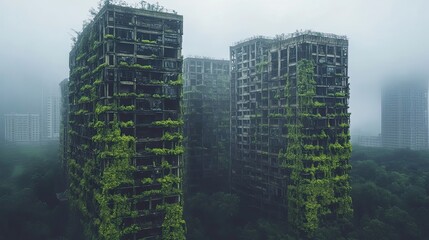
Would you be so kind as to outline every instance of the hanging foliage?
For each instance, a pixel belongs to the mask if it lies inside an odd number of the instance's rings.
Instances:
[[[352,212],[348,171],[349,167],[348,160],[350,156],[351,150],[348,134],[348,127],[343,122],[337,126],[330,126],[326,113],[326,103],[322,103],[315,100],[316,92],[316,83],[314,73],[314,66],[312,62],[307,60],[301,60],[298,64],[297,78],[287,78],[286,92],[287,106],[286,110],[287,122],[287,148],[285,152],[279,154],[284,168],[290,169],[290,179],[287,191],[289,221],[306,235],[311,237],[322,224],[326,217],[332,215],[340,217],[350,216]],[[296,86],[296,94],[291,93],[292,86]]]

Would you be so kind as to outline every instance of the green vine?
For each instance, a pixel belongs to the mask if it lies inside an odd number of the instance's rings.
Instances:
[[[334,126],[327,125],[314,129],[314,120],[324,118],[316,109],[327,105],[314,100],[316,93],[316,84],[313,63],[307,60],[300,60],[298,64],[296,82],[297,86],[298,104],[289,104],[293,95],[289,93],[293,79],[287,78],[286,91],[286,98],[287,102],[286,113],[288,121],[286,125],[288,133],[287,138],[287,148],[284,153],[280,152],[279,156],[282,160],[282,166],[290,170],[290,183],[287,189],[288,215],[289,222],[303,232],[307,237],[311,238],[315,232],[329,216],[349,217],[352,213],[348,172],[348,164],[340,161],[347,162],[350,156],[351,148],[349,138],[345,137],[343,132],[337,134]],[[348,124],[342,122],[339,127],[348,129]],[[345,173],[337,173],[336,168],[343,168]],[[311,135],[308,129],[313,129]]]
[[[183,136],[180,133],[176,132],[173,133],[165,132],[162,137],[161,140],[171,141],[178,140],[180,141],[183,140]]]
[[[99,218],[96,223],[100,235],[105,239],[121,239],[123,235],[130,233],[137,232],[140,228],[136,225],[132,225],[125,228],[122,224],[122,218],[127,217],[137,216],[137,211],[133,210],[133,205],[128,196],[112,192],[112,190],[127,186],[132,186],[135,184],[133,174],[137,169],[131,164],[131,160],[135,153],[134,149],[135,139],[133,136],[121,135],[120,123],[116,120],[108,125],[101,121],[96,121],[94,127],[97,132],[92,139],[99,146],[96,158],[98,162],[104,162],[108,161],[109,164],[104,168],[101,174],[100,191],[95,194],[95,199],[99,206],[100,210]]]
[[[176,204],[165,204],[157,208],[163,210],[164,210],[165,214],[164,221],[162,225],[162,240],[184,240],[186,239],[185,235],[186,231],[185,221],[183,219],[183,206]]]

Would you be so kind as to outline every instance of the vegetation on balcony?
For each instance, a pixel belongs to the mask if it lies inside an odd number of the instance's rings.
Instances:
[[[117,109],[120,111],[132,111],[136,109],[135,105],[121,105],[123,106],[119,106]]]
[[[98,73],[103,69],[109,65],[107,63],[103,63],[101,64],[94,69],[91,73],[94,74]]]
[[[184,124],[183,120],[172,120],[169,118],[166,120],[156,121],[152,123],[154,126],[167,127],[179,127],[183,125]]]
[[[115,39],[114,35],[109,34],[105,34],[107,35],[104,35],[104,39],[109,40]]]
[[[96,61],[97,57],[97,56],[95,53],[94,55],[87,59],[88,64],[89,63],[92,63]]]
[[[93,87],[91,85],[87,84],[85,85],[83,85],[80,89],[80,91],[84,92],[88,90],[91,90]]]
[[[324,107],[327,105],[325,103],[317,102],[319,101],[314,101],[313,104],[313,106],[317,108],[318,107]]]
[[[101,84],[102,82],[102,80],[100,79],[96,79],[93,84],[95,86],[97,86]]]
[[[152,153],[156,155],[180,155],[184,153],[184,149],[183,146],[176,146],[176,147],[172,149],[168,148],[146,148],[146,151]]]
[[[145,70],[149,70],[153,68],[151,65],[146,65],[134,64],[130,66],[133,68]]]
[[[144,39],[140,41],[143,43],[148,44],[156,44],[157,42],[158,41],[146,40],[148,39]]]
[[[86,96],[82,96],[78,101],[79,104],[86,103],[91,101],[89,97]]]
[[[179,75],[178,79],[173,81],[169,81],[168,84],[168,85],[175,86],[179,86],[183,85],[183,80],[182,75]]]
[[[82,115],[89,112],[88,111],[88,110],[83,109],[79,109],[79,110],[73,113],[76,115]]]
[[[97,104],[96,107],[95,112],[97,115],[103,113],[107,111],[110,111],[114,109],[115,108],[111,105],[105,105]]]
[[[183,137],[181,133],[177,132],[172,133],[168,132],[165,132],[162,137],[161,140],[170,141],[179,140],[179,141],[183,140]]]
[[[120,127],[126,128],[130,127],[134,127],[134,125],[135,125],[133,121],[128,121],[126,122],[119,122]]]
[[[131,64],[131,65],[128,63],[124,61],[120,61],[122,62],[119,62],[118,66],[120,67],[127,68],[132,68],[144,70],[151,70],[152,68],[152,66],[150,65],[141,65],[137,63]]]

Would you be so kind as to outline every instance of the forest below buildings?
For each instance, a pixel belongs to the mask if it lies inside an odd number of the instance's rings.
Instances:
[[[67,204],[61,202],[57,199],[56,194],[64,190],[64,184],[63,170],[59,158],[59,151],[58,144],[48,144],[46,145],[8,145],[0,146],[0,240],[8,240],[12,239],[21,240],[38,239],[36,240],[59,239],[82,239],[81,231],[76,232],[79,227],[79,221],[72,218],[69,210]]]
[[[374,148],[353,147],[351,178],[354,218],[343,224],[319,229],[313,239],[364,239],[373,240],[428,239],[429,235],[429,151],[393,150]],[[77,218],[69,209],[66,202],[58,201],[55,194],[64,190],[63,170],[58,157],[58,145],[28,146],[24,145],[18,146],[9,145],[0,147],[0,240],[18,239],[83,239],[81,227]],[[185,218],[187,222],[187,240],[230,239],[269,240],[280,239],[302,239],[284,222],[271,220],[245,208],[237,195],[225,192],[212,192],[208,189],[203,192],[190,195],[185,200]]]
[[[429,235],[429,151],[395,150],[376,148],[354,147],[351,159],[352,170],[350,174],[352,189],[351,193],[353,202],[354,216],[349,222],[345,222],[332,226],[322,227],[317,231],[313,239],[342,239],[389,240],[428,239]],[[188,213],[187,219],[188,229],[188,239],[247,239],[252,240],[303,239],[284,222],[275,221],[256,216],[242,206],[238,197],[234,195],[225,193],[205,194],[200,193],[187,199]]]

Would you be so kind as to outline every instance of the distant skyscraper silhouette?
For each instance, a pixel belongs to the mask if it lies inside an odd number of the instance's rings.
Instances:
[[[59,139],[60,117],[60,100],[59,96],[51,95],[47,96],[43,96],[42,129],[42,136],[43,140],[57,140]]]
[[[389,148],[407,148],[415,150],[428,149],[428,101],[427,97],[428,93],[428,85],[427,81],[408,81],[406,82],[396,82],[384,86],[382,92],[382,103],[381,107],[382,113],[381,123],[382,131],[382,146]]]

